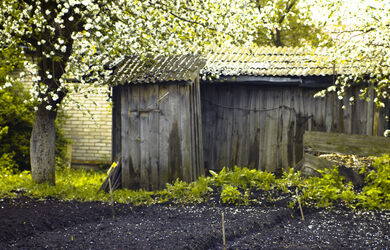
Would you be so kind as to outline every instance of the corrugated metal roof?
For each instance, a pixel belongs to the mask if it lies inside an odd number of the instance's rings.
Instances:
[[[326,48],[319,48],[311,49],[299,47],[253,47],[249,48],[239,47],[209,47],[203,53],[203,59],[198,55],[174,55],[170,56],[160,55],[153,58],[142,59],[138,56],[128,56],[123,59],[119,59],[115,62],[111,63],[110,67],[114,66],[115,71],[108,83],[114,85],[129,83],[133,84],[178,81],[193,81],[199,72],[201,76],[237,76],[244,75],[248,76],[291,77],[316,76],[327,76],[338,74],[351,73],[353,69],[347,66],[334,65],[331,61],[331,56],[332,51]],[[364,69],[359,68],[360,72]]]
[[[303,48],[281,47],[254,47],[250,48],[236,47],[224,48],[210,47],[206,52],[206,56],[207,60],[206,65],[201,71],[201,75],[212,75],[235,76],[243,75],[256,76],[321,76],[339,74],[344,71],[341,67],[334,67],[330,60],[329,54],[326,48],[319,48],[311,50]]]
[[[128,56],[110,65],[114,67],[114,72],[107,84],[116,85],[129,83],[136,84],[150,83],[174,81],[182,81],[186,82],[193,81],[199,74],[200,69],[205,65],[205,60],[199,56],[191,55],[176,55],[168,56],[160,55],[153,58],[142,58],[139,56]]]

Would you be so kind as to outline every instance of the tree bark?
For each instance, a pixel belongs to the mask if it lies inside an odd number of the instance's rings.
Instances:
[[[37,183],[42,183],[46,182],[52,185],[55,185],[55,151],[56,131],[55,124],[56,116],[56,112],[47,110],[44,105],[39,105],[36,115],[35,121],[33,127],[32,133],[30,141],[30,157],[32,180]]]

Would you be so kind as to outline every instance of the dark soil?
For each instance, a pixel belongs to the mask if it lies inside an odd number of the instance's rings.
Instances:
[[[302,220],[298,212],[281,205],[270,206],[238,207],[199,205],[195,206],[159,205],[136,207],[123,204],[115,204],[115,218],[112,218],[112,211],[109,204],[94,202],[67,202],[50,199],[41,201],[28,198],[0,199],[0,249],[116,249],[222,249],[221,213],[224,212],[226,232],[227,248],[236,249],[278,249],[282,248],[299,249],[323,248],[330,249],[390,249],[390,212],[352,212],[346,209],[323,210],[305,209],[305,221]]]

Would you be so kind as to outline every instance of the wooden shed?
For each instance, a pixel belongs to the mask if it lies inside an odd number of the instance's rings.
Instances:
[[[359,88],[350,89],[343,100],[339,100],[335,94],[328,95],[324,98],[314,98],[315,93],[333,84],[339,72],[343,71],[348,73],[348,69],[337,67],[326,61],[328,52],[325,48],[309,51],[302,48],[260,47],[250,49],[233,47],[221,49],[217,48],[208,54],[206,66],[202,70],[201,93],[203,132],[203,143],[205,168],[218,171],[223,167],[243,166],[279,173],[284,169],[295,166],[303,157],[303,135],[305,130],[373,135],[381,135],[389,126],[386,116],[390,115],[389,105],[384,109],[378,109],[372,101],[368,102],[358,98]],[[356,103],[351,106],[348,99],[353,95]]]
[[[126,57],[117,64],[114,74],[109,83],[113,86],[113,125],[112,132],[113,140],[112,152],[113,160],[121,158],[122,175],[121,186],[125,188],[138,189],[157,189],[165,187],[166,183],[174,181],[178,178],[187,181],[193,181],[204,173],[202,139],[199,76],[199,72],[205,63],[198,56],[160,56],[153,58]]]
[[[149,59],[141,59],[137,57],[127,57],[118,63],[110,82],[113,87],[113,104],[112,152],[113,160],[121,159],[122,171],[121,186],[125,188],[159,189],[178,178],[187,181],[192,181],[209,170],[219,171],[224,167],[241,166],[278,173],[296,165],[303,158],[303,135],[306,130],[373,135],[382,135],[385,130],[389,128],[390,103],[383,109],[378,109],[373,102],[374,94],[369,102],[358,99],[358,88],[350,89],[342,101],[334,95],[329,95],[324,98],[314,98],[315,93],[332,85],[339,73],[347,71],[326,61],[328,51],[321,49],[310,51],[300,48],[257,47],[248,49],[236,48],[212,49],[205,56],[206,62],[197,56],[159,56]],[[355,104],[351,106],[349,100],[352,95],[355,99]]]

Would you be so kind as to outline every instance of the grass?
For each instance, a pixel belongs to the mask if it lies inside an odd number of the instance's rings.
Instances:
[[[187,183],[179,180],[167,185],[165,189],[160,191],[130,190],[117,190],[113,192],[113,199],[117,202],[137,205],[170,202],[182,204],[207,202],[213,197],[217,197],[217,202],[238,205],[249,205],[258,203],[257,193],[265,194],[271,201],[278,199],[277,195],[284,195],[290,198],[290,206],[297,206],[296,188],[300,194],[300,201],[304,206],[325,207],[331,207],[340,203],[353,209],[357,208],[372,209],[390,209],[390,155],[385,155],[376,158],[371,166],[362,168],[361,173],[365,175],[365,184],[363,188],[357,189],[351,183],[347,183],[338,173],[337,169],[323,171],[322,177],[315,177],[304,179],[292,170],[285,172],[281,178],[276,178],[273,174],[252,169],[235,167],[233,170],[223,169],[218,173],[214,172],[208,177],[201,177],[195,182]],[[107,173],[102,171],[89,171],[78,169],[61,168],[56,170],[56,185],[52,186],[45,184],[36,184],[32,182],[30,172],[26,171],[19,173],[14,173],[9,170],[0,170],[0,198],[9,197],[26,196],[45,199],[51,197],[63,200],[96,201],[110,202],[110,194],[98,191]]]

